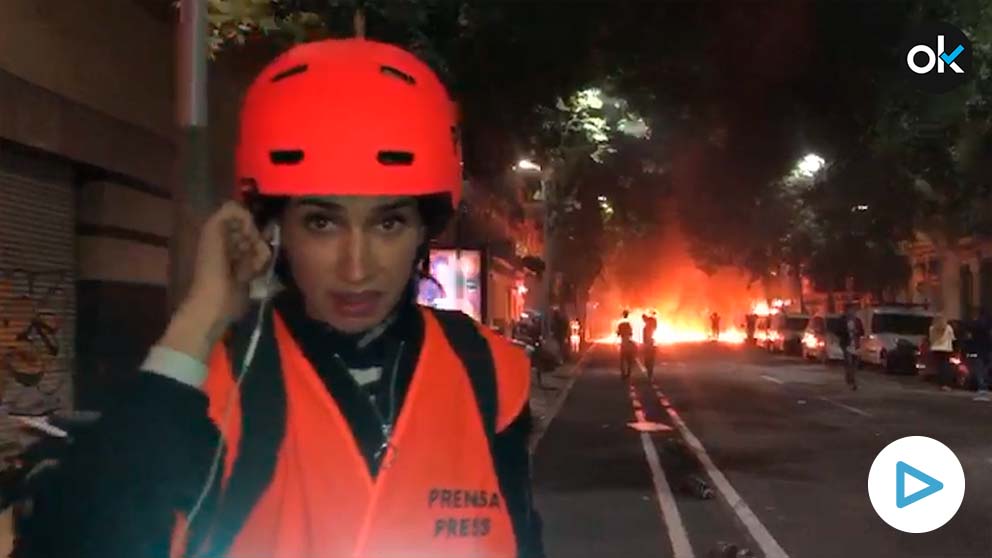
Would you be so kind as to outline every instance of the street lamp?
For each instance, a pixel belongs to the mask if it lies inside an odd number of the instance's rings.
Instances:
[[[513,167],[515,171],[534,172],[539,172],[543,169],[541,166],[528,159],[522,159]]]
[[[811,178],[825,166],[825,160],[818,155],[811,153],[802,158],[797,166],[796,171],[800,176]]]
[[[544,207],[543,230],[543,239],[544,273],[542,289],[543,293],[542,308],[544,316],[542,327],[542,334],[547,338],[550,334],[551,301],[553,288],[552,247],[552,232],[550,223],[552,212],[550,205],[548,177],[540,165],[528,159],[522,159],[513,167],[514,171],[523,174],[538,175],[540,179],[540,194]]]

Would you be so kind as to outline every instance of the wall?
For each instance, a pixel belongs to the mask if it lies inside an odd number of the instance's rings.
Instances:
[[[172,208],[169,200],[176,152],[174,114],[174,14],[168,10],[168,0],[148,0],[146,4],[163,8],[157,16],[131,0],[1,0],[0,5],[0,151],[16,155],[22,152],[71,164],[77,170],[76,185],[79,190],[77,238],[79,277],[76,287],[80,328],[76,341],[80,399],[84,406],[103,406],[109,388],[121,374],[133,373],[148,347],[160,335],[168,318],[165,296]],[[209,133],[212,180],[219,197],[230,196],[236,118],[243,89],[262,64],[273,56],[272,49],[259,44],[252,48],[235,50],[210,65]]]
[[[982,274],[982,263],[992,256],[992,239],[964,238],[951,247],[938,247],[928,239],[922,239],[907,248],[914,271],[908,290],[907,298],[914,302],[930,304],[934,308],[943,312],[951,319],[963,319],[968,317],[968,311],[980,308],[983,303],[988,305],[992,300],[992,273]],[[965,308],[962,301],[970,297],[964,296],[961,289],[969,286],[962,276],[962,272],[971,274],[970,287],[971,308]],[[983,289],[988,292],[984,296],[983,302]],[[934,271],[935,263],[939,268]]]
[[[4,0],[0,6],[0,67],[8,72],[77,103],[162,136],[170,135],[172,122],[173,76],[172,35],[168,22],[158,21],[130,0]]]
[[[155,17],[131,0],[3,0],[0,4],[0,137],[116,172],[166,190],[172,180],[175,132],[175,43],[173,19]],[[275,55],[274,47],[257,44],[251,47],[234,49],[210,65],[209,110],[212,177],[219,192],[226,196],[230,191],[233,146],[241,94],[257,70]]]
[[[168,22],[156,20],[127,0],[47,0],[3,0],[0,9],[0,137],[106,169],[113,170],[164,188],[168,181],[173,153],[171,121],[173,92],[172,77],[172,31]]]
[[[518,317],[513,314],[513,290],[516,286],[515,271],[508,263],[499,258],[491,258],[489,264],[486,298],[487,318],[487,324],[496,327],[510,325]]]

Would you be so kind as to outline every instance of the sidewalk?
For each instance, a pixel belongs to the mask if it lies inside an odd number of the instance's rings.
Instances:
[[[577,361],[565,363],[554,371],[542,374],[541,385],[539,385],[537,373],[532,375],[530,403],[532,415],[534,420],[534,428],[531,435],[530,450],[533,453],[552,420],[561,408],[575,380],[581,372],[582,358]]]

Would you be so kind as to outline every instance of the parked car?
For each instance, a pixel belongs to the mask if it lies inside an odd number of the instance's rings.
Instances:
[[[780,352],[797,356],[802,354],[803,337],[810,319],[808,315],[800,314],[780,313],[772,316],[768,336],[768,347],[773,352]]]
[[[803,337],[802,353],[805,359],[816,360],[825,363],[844,359],[844,353],[840,339],[846,325],[844,316],[839,314],[825,314],[821,313],[813,316],[810,320]]]
[[[858,357],[862,363],[878,366],[891,373],[912,373],[916,371],[920,353],[920,346],[927,337],[934,314],[921,307],[911,306],[888,305],[869,307],[858,312],[856,319],[860,320],[864,334],[858,353]]]

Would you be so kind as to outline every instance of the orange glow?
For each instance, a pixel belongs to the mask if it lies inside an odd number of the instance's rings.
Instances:
[[[803,342],[806,347],[810,349],[816,349],[824,347],[825,343],[821,340],[817,339],[817,337],[810,334],[808,334],[803,336]]]
[[[643,316],[645,309],[656,309],[657,328],[652,336],[655,343],[662,346],[666,345],[712,341],[711,317],[714,313],[720,317],[720,330],[716,340],[723,344],[742,344],[746,341],[745,322],[754,301],[767,298],[767,293],[745,273],[730,266],[704,270],[698,266],[679,225],[680,216],[676,203],[663,207],[663,226],[652,239],[630,244],[629,251],[619,252],[606,261],[603,272],[590,291],[590,301],[594,301],[589,326],[602,343],[617,344],[616,329],[622,310],[629,309],[634,341],[642,342]]]
[[[782,310],[782,308],[789,305],[791,301],[785,301],[778,299],[772,301],[770,306],[767,301],[760,300],[753,303],[752,308],[752,313],[761,317],[765,317],[779,314]]]
[[[669,318],[657,315],[658,326],[653,335],[653,339],[657,345],[670,345],[682,343],[698,343],[712,340],[709,327],[702,318],[698,320]],[[732,327],[720,331],[718,342],[729,344],[743,344],[746,339],[746,333],[738,328]],[[643,338],[643,322],[639,319],[630,319],[634,334],[634,340],[640,342]],[[614,333],[598,340],[599,343],[620,345],[620,338]],[[643,310],[631,310],[631,317],[643,315]],[[614,332],[621,320],[616,320],[613,325]]]

